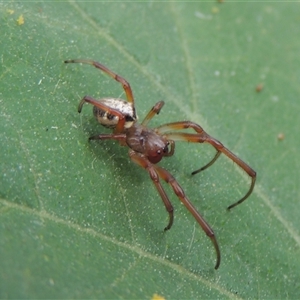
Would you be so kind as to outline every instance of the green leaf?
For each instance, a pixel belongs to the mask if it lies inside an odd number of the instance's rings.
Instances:
[[[156,294],[168,299],[233,298],[300,298],[299,169],[299,74],[300,18],[297,4],[266,2],[261,3],[173,2],[92,2],[21,2],[7,1],[0,4],[1,28],[0,101],[1,105],[0,226],[0,298],[129,298],[151,299]],[[166,184],[164,186],[175,208],[175,223],[169,232],[162,232],[168,221],[168,215],[147,173],[130,162],[126,148],[110,141],[88,141],[89,135],[109,131],[101,127],[92,116],[91,106],[85,105],[81,114],[77,114],[77,106],[82,96],[103,97],[124,97],[123,87],[100,71],[86,65],[64,65],[63,60],[74,58],[86,58],[98,60],[127,79],[133,88],[138,115],[141,119],[157,101],[164,100],[166,104],[160,114],[151,121],[151,126],[179,120],[191,120],[200,124],[208,133],[217,138],[258,172],[258,179],[254,192],[246,202],[229,212],[224,209],[244,194],[249,187],[250,179],[224,155],[209,169],[195,176],[189,174],[211,159],[215,153],[211,146],[177,143],[175,155],[159,163],[175,176],[191,200],[215,231],[221,250],[222,260],[219,270],[214,270],[215,254],[212,244],[195,221]],[[264,87],[259,93],[254,90],[259,83]]]

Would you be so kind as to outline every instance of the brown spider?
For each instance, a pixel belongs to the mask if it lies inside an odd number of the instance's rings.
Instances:
[[[90,60],[75,59],[77,60],[66,60],[65,63],[82,63],[91,65],[103,71],[120,83],[121,83],[126,94],[127,101],[117,98],[104,98],[100,100],[96,100],[89,96],[84,96],[80,102],[78,108],[78,112],[80,113],[85,102],[92,104],[94,115],[100,124],[106,127],[113,129],[113,133],[109,134],[101,134],[90,137],[89,140],[99,140],[110,139],[119,141],[121,145],[128,146],[130,159],[141,167],[147,170],[157,190],[161,197],[169,215],[169,221],[164,230],[169,230],[173,223],[173,207],[167,195],[160,182],[160,178],[169,184],[173,189],[177,196],[194,217],[204,231],[211,240],[215,248],[217,257],[216,261],[215,270],[219,267],[221,258],[220,253],[219,246],[213,230],[192,204],[175,178],[166,170],[156,164],[164,157],[173,155],[175,148],[175,141],[182,141],[196,143],[210,143],[217,151],[213,159],[203,167],[193,172],[192,175],[196,174],[208,168],[217,160],[221,153],[223,153],[244,170],[251,178],[251,184],[247,193],[238,201],[229,206],[228,210],[241,203],[249,197],[253,190],[256,178],[256,172],[248,165],[229,150],[223,146],[223,144],[209,135],[196,123],[189,121],[183,121],[170,123],[162,125],[153,129],[147,127],[148,123],[155,115],[159,113],[164,104],[162,101],[157,102],[145,117],[141,124],[137,123],[137,117],[134,104],[134,98],[130,85],[126,80],[98,62]],[[193,129],[197,133],[171,132],[175,130],[189,129],[189,128]]]

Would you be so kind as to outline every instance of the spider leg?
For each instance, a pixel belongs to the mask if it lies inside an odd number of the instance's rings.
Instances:
[[[197,170],[192,173],[193,175],[207,168],[213,164],[222,153],[224,154],[244,170],[251,178],[251,184],[249,189],[247,193],[238,201],[229,206],[228,209],[230,209],[241,203],[249,197],[253,190],[255,184],[256,178],[256,172],[247,164],[228,149],[219,141],[207,134],[198,124],[188,121],[184,121],[182,122],[178,122],[166,124],[161,126],[156,129],[160,134],[164,134],[168,139],[175,141],[183,141],[197,143],[208,143],[212,145],[217,151],[215,157],[207,164],[203,167]],[[186,128],[192,128],[197,132],[196,134],[186,133],[178,132],[180,133],[169,132],[172,130],[188,129]]]
[[[168,225],[164,228],[165,231],[170,229],[173,223],[174,218],[173,213],[174,210],[172,205],[167,195],[160,182],[159,177],[155,169],[153,164],[152,164],[143,156],[138,154],[134,151],[133,150],[129,150],[129,155],[132,161],[139,165],[141,167],[148,171],[149,175],[162,199],[166,209],[169,214],[169,221]]]
[[[165,157],[169,157],[173,155],[175,151],[175,142],[173,140],[169,140],[170,146],[170,151],[163,156]]]
[[[78,110],[79,114],[82,110],[83,104],[86,102],[91,104],[102,110],[107,112],[109,114],[114,115],[118,117],[118,123],[116,127],[114,132],[117,133],[123,132],[124,131],[125,121],[126,121],[125,117],[121,112],[106,105],[104,103],[89,96],[84,96],[80,102],[78,108]]]
[[[92,60],[80,59],[73,59],[69,60],[65,60],[64,63],[79,63],[88,64],[93,66],[101,70],[107,74],[121,84],[126,94],[126,95],[128,102],[130,102],[134,104],[134,99],[133,95],[132,90],[129,83],[128,84],[127,80],[120,76],[115,73],[102,64],[98,62]]]
[[[147,126],[148,122],[156,115],[154,114],[159,114],[160,111],[164,104],[164,101],[160,101],[156,103],[148,113],[144,119],[141,124],[145,126]]]
[[[168,198],[159,181],[159,177],[163,179],[166,182],[172,187],[174,192],[180,200],[190,212],[196,220],[206,234],[211,240],[215,248],[217,257],[215,268],[216,270],[219,267],[221,258],[219,246],[214,233],[212,229],[192,204],[185,194],[183,190],[179,184],[175,179],[169,172],[162,168],[156,165],[151,164],[144,156],[138,154],[131,150],[130,150],[129,154],[132,160],[140,166],[147,170],[158,191],[162,198],[167,210],[170,215],[170,221],[168,225],[165,229],[166,230],[170,228],[172,224],[173,220],[173,208]]]
[[[180,200],[185,206],[193,216],[199,224],[208,237],[210,238],[215,248],[217,257],[215,268],[216,270],[219,267],[221,258],[220,253],[219,247],[214,233],[212,229],[209,225],[196,209],[192,204],[185,194],[183,190],[179,184],[171,174],[166,170],[156,165],[154,167],[160,177],[168,183],[172,187],[174,192]]]
[[[126,135],[124,134],[100,134],[93,136],[89,137],[89,141],[92,140],[104,140],[108,139],[115,140],[119,141],[121,145],[125,146],[126,144]]]
[[[217,151],[213,159],[205,165],[197,170],[194,171],[190,174],[194,175],[206,169],[212,165],[218,158],[221,154],[222,153],[221,151]]]

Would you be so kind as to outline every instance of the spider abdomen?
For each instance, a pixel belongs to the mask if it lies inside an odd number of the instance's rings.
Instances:
[[[133,108],[132,103],[130,103],[121,99],[115,98],[104,98],[98,101],[102,102],[105,106],[106,106],[112,109],[117,110],[125,117],[125,123],[124,127],[126,128],[130,128],[137,120],[137,118],[134,107]],[[119,121],[119,117],[110,113],[106,110],[94,106],[93,108],[93,112],[95,117],[99,123],[105,127],[112,129],[114,129],[117,125]]]

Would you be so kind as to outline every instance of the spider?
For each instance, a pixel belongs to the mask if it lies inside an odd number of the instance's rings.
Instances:
[[[95,117],[100,124],[114,131],[109,134],[100,134],[90,137],[89,140],[117,140],[121,145],[129,147],[129,156],[133,162],[146,170],[149,174],[162,200],[169,215],[169,221],[164,230],[169,230],[172,226],[174,217],[173,215],[174,209],[160,181],[160,178],[170,185],[176,195],[194,217],[208,237],[212,242],[216,252],[216,260],[215,269],[218,269],[221,259],[220,249],[215,235],[213,230],[190,201],[181,187],[174,177],[166,170],[156,164],[164,157],[169,157],[173,155],[175,150],[175,142],[180,141],[196,143],[209,143],[216,149],[216,153],[212,160],[202,167],[192,172],[192,176],[208,168],[217,160],[221,153],[225,154],[229,158],[245,171],[251,178],[251,184],[249,189],[245,195],[238,201],[234,203],[227,208],[229,210],[246,200],[252,192],[256,181],[256,172],[247,164],[235,155],[220,142],[204,131],[200,125],[190,121],[182,121],[165,124],[153,129],[148,127],[148,123],[155,115],[159,113],[164,104],[162,101],[157,102],[148,113],[141,123],[137,122],[138,118],[136,114],[133,94],[129,82],[100,63],[92,60],[76,59],[63,61],[66,63],[78,63],[87,64],[93,66],[107,74],[121,84],[126,94],[127,101],[117,98],[112,98],[108,97],[97,100],[89,96],[84,96],[80,102],[78,108],[80,114],[84,103],[89,103],[93,105],[93,112]],[[176,130],[183,130],[186,129],[192,129],[196,133],[178,132],[173,132]]]

